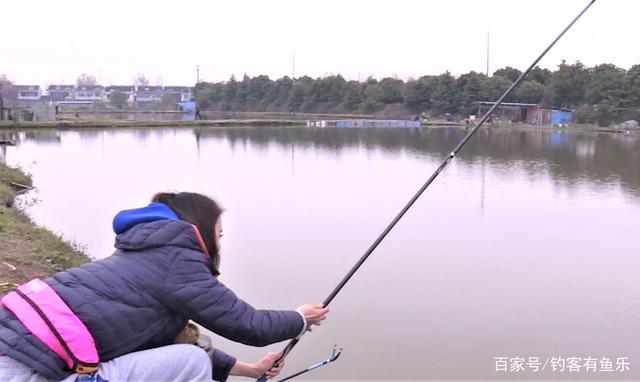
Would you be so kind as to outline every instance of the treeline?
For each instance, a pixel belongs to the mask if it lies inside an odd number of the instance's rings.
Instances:
[[[477,101],[495,101],[522,72],[517,69],[506,67],[496,71],[490,76],[472,71],[456,78],[448,72],[438,75],[428,75],[406,81],[395,78],[385,78],[380,81],[370,78],[363,82],[345,80],[340,74],[314,79],[307,76],[293,79],[286,76],[275,81],[264,75],[253,77],[245,76],[239,81],[232,76],[227,82],[212,83],[202,82],[195,85],[196,98],[202,110],[234,111],[308,112],[313,113],[358,113],[392,115],[407,115],[425,113],[436,115],[447,113],[463,116],[477,113]],[[640,65],[634,65],[629,71],[611,64],[602,64],[589,68],[578,62],[569,65],[563,61],[555,72],[537,67],[532,70],[522,84],[508,97],[507,102],[537,103],[547,106],[574,108],[577,122],[606,125],[628,119],[640,119]]]

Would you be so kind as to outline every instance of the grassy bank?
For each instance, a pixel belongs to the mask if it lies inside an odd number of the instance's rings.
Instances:
[[[31,179],[18,169],[11,168],[0,162],[0,294],[4,294],[22,283],[38,277],[43,278],[63,269],[81,264],[90,260],[86,255],[59,236],[41,227],[36,226],[24,213],[14,207],[14,201],[16,194],[27,186],[31,186]]]

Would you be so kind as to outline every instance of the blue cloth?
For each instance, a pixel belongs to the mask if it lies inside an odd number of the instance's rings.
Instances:
[[[109,382],[108,380],[104,379],[96,372],[93,373],[85,375],[81,375],[76,378],[75,382]]]
[[[116,215],[113,220],[113,229],[116,234],[119,234],[138,224],[143,223],[166,219],[175,220],[180,220],[177,214],[165,204],[156,202],[152,202],[147,206],[142,208],[123,210]]]
[[[302,330],[303,321],[297,311],[259,310],[239,298],[210,272],[208,258],[203,253],[191,223],[167,218],[140,223],[139,216],[167,216],[162,214],[126,213],[122,227],[139,222],[116,236],[116,251],[112,256],[55,274],[45,280],[57,292],[88,328],[95,340],[101,361],[107,361],[128,353],[171,344],[190,319],[219,335],[234,341],[253,346],[263,346],[293,338]],[[0,307],[0,352],[30,367],[46,378],[60,380],[69,375],[64,361],[28,332],[10,311]],[[213,379],[224,381],[235,362],[234,358],[219,350],[212,352]]]

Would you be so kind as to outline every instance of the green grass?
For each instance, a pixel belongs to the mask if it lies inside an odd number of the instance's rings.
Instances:
[[[29,186],[32,186],[32,182],[30,177],[22,171],[19,167],[15,168],[9,167],[3,164],[0,168],[0,177],[2,180],[6,180],[10,181]]]
[[[1,210],[0,208],[0,234],[4,233],[8,229],[9,225],[9,218],[3,207]]]

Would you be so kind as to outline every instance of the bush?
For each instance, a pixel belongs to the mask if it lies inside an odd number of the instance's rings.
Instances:
[[[616,110],[613,106],[605,104],[600,104],[595,106],[597,118],[597,122],[599,126],[603,127],[607,127],[611,125],[615,120],[616,114]]]
[[[586,105],[578,108],[574,111],[573,115],[576,123],[581,124],[595,124],[597,121],[597,110],[592,106],[586,106]]]

